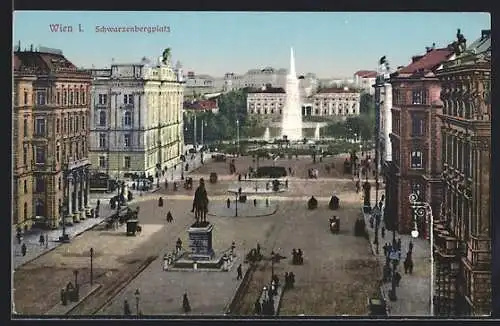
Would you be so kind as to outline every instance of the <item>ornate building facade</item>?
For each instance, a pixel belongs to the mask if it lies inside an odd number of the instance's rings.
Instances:
[[[90,94],[90,75],[86,72],[80,71],[57,50],[36,51],[32,48],[28,51],[21,51],[20,47],[14,51],[13,62],[14,83],[13,91],[13,224],[18,228],[27,230],[35,223],[40,223],[54,228],[58,228],[65,214],[67,223],[73,223],[85,218],[85,209],[89,209],[88,204],[88,170],[90,163],[88,159],[89,114]]]
[[[302,99],[302,116],[319,116],[327,118],[337,118],[344,119],[350,116],[360,115],[360,93],[347,87],[341,88],[334,87],[320,90],[318,93]],[[248,92],[247,103],[247,110],[250,115],[258,115],[272,117],[280,117],[286,100],[286,91],[282,88],[276,88],[269,86]]]
[[[438,76],[442,83],[441,97],[444,104],[443,112],[439,115],[442,121],[443,179],[444,186],[442,212],[439,220],[435,221],[434,229],[436,245],[436,313],[442,315],[489,315],[491,311],[491,207],[490,190],[491,150],[491,32],[484,29],[480,38],[473,43],[464,51],[465,39],[460,45],[460,39],[454,44],[459,53],[455,59],[444,64],[438,72]]]
[[[286,91],[282,88],[275,88],[268,85],[268,86],[248,92],[247,99],[247,112],[251,115],[261,115],[280,116],[285,103],[286,95]]]
[[[180,157],[183,152],[183,121],[182,117],[183,101],[183,82],[181,69],[173,69],[168,57],[166,61],[161,58],[156,65],[151,65],[147,59],[143,59],[141,63],[135,64],[113,64],[110,69],[92,70],[92,108],[90,118],[91,129],[90,142],[90,159],[96,171],[105,173],[112,177],[119,179],[126,173],[144,173],[148,175],[155,176],[157,172],[180,164]]]
[[[392,85],[392,126],[391,131],[392,163],[386,175],[386,181],[389,191],[386,190],[387,217],[391,217],[391,221],[387,220],[388,224],[392,228],[396,227],[400,233],[408,233],[414,228],[413,217],[408,197],[412,193],[418,194],[421,200],[427,201],[431,206],[434,212],[439,212],[442,197],[441,190],[441,159],[440,122],[436,115],[441,113],[442,107],[440,99],[441,88],[439,79],[435,75],[436,70],[446,61],[453,56],[453,51],[449,48],[430,49],[423,55],[413,57],[412,63],[392,74],[390,81]],[[418,221],[418,231],[424,238],[429,235],[429,226],[428,221]]]

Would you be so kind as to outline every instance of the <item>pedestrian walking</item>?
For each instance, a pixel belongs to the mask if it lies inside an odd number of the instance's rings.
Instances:
[[[239,264],[238,268],[237,269],[237,280],[241,280],[243,278],[242,271],[242,264]]]
[[[384,240],[385,236],[385,228],[386,227],[382,226],[381,231],[381,236]]]
[[[394,274],[394,280],[397,288],[398,287],[399,287],[401,279],[402,278],[400,273],[396,271]]]
[[[23,243],[21,247],[21,252],[23,257],[26,256],[27,252],[27,247],[25,243]]]
[[[48,248],[49,242],[49,237],[47,233],[45,237],[45,242],[46,248]]]
[[[127,316],[131,315],[131,309],[129,304],[127,300],[124,300],[124,304],[123,307],[124,311],[124,315]]]
[[[40,247],[43,247],[45,243],[45,238],[43,234],[40,234],[39,241]]]
[[[191,310],[190,303],[188,298],[187,293],[184,293],[183,298],[183,304],[182,302],[183,309],[185,313],[189,313]]]

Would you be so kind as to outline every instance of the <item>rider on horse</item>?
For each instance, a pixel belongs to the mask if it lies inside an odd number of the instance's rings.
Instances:
[[[208,196],[206,191],[204,181],[202,177],[199,182],[199,187],[196,189],[193,202],[192,212],[195,212],[195,217],[197,222],[206,222],[206,217],[208,210]]]

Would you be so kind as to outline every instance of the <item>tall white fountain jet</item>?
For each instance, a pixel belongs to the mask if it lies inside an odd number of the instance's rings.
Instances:
[[[287,136],[287,140],[302,140],[302,114],[299,89],[299,81],[296,75],[294,55],[293,48],[291,48],[290,65],[290,69],[286,79],[286,99],[284,108],[282,112],[282,119],[281,136]]]

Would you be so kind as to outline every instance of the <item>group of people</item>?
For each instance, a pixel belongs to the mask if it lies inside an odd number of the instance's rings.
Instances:
[[[319,174],[318,170],[316,169],[310,168],[312,169],[308,169],[308,177],[311,179],[317,179]]]
[[[301,249],[295,249],[295,247],[292,251],[292,264],[295,265],[302,265],[303,263],[303,253]]]
[[[285,283],[284,288],[286,289],[290,289],[294,288],[295,278],[295,274],[292,272],[288,273],[287,271],[285,274]]]
[[[256,300],[254,310],[254,314],[267,315],[275,315],[275,298],[278,294],[278,288],[280,285],[279,278],[277,275],[273,275],[272,278],[271,283],[269,287],[264,286],[261,297]]]
[[[386,258],[386,263],[384,267],[384,273],[383,277],[385,282],[391,281],[395,282],[395,286],[399,286],[400,281],[401,277],[400,273],[396,271],[397,270],[392,271],[390,265],[391,257],[391,253],[396,253],[398,258],[397,260],[393,260],[393,263],[396,267],[401,259],[402,247],[401,239],[400,238],[395,242],[391,243],[387,243],[383,246],[384,254]],[[412,257],[413,245],[412,241],[409,244],[409,249],[403,264],[404,268],[405,274],[412,274],[413,270],[413,262]]]

